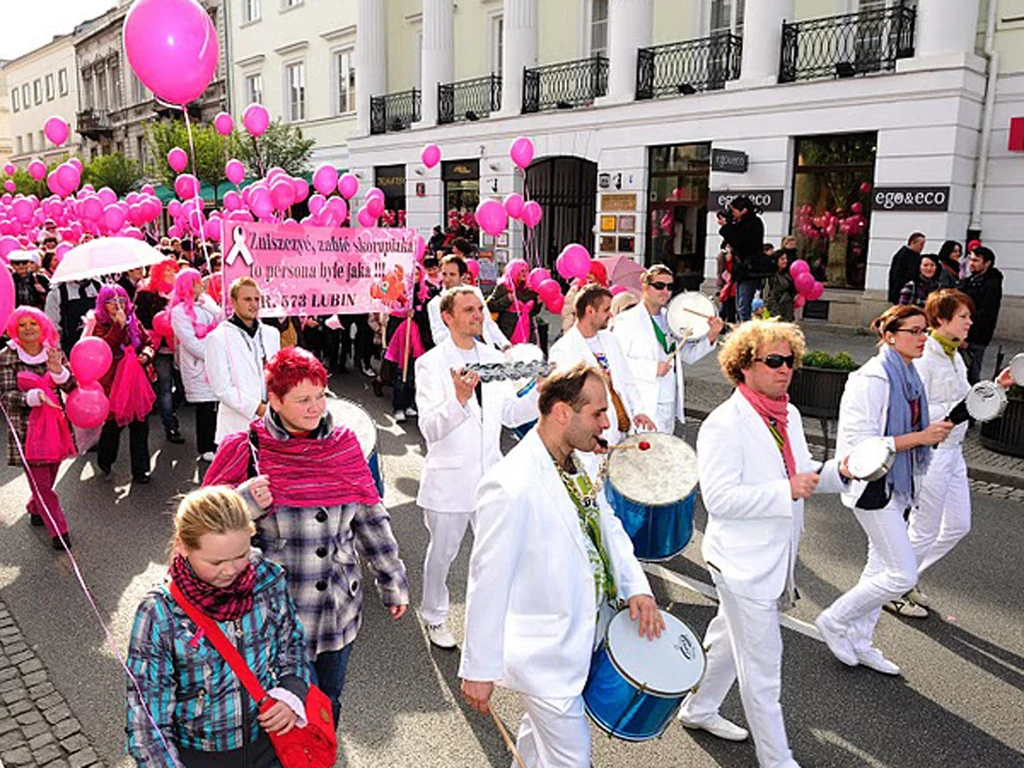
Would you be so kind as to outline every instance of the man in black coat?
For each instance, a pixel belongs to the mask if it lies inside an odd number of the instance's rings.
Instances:
[[[913,232],[909,237],[906,245],[901,247],[892,258],[888,276],[888,304],[893,305],[898,304],[901,290],[907,282],[917,276],[920,263],[920,255],[923,251],[926,240],[925,234],[918,232]]]
[[[733,255],[732,278],[736,285],[736,307],[740,322],[751,319],[753,298],[764,279],[775,272],[773,260],[764,253],[764,226],[750,198],[740,195],[730,202],[728,214],[718,213],[719,233],[731,249]]]
[[[1003,275],[994,265],[995,254],[989,247],[979,246],[970,254],[969,261],[970,274],[960,285],[960,290],[970,296],[976,308],[972,317],[973,322],[967,337],[968,369],[968,380],[973,384],[980,380],[985,352],[994,335],[1001,303]]]

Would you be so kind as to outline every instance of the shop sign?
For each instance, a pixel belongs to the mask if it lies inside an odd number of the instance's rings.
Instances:
[[[730,190],[710,191],[708,197],[708,211],[715,211],[724,210],[731,202],[735,198],[739,196],[747,196],[753,204],[765,212],[781,212],[783,208],[783,189],[742,189],[740,190]]]
[[[634,193],[623,193],[621,194],[605,194],[601,195],[601,211],[633,211],[637,210],[637,195]]]
[[[923,211],[942,212],[947,211],[949,207],[950,187],[901,187],[876,187],[872,194],[872,211]]]
[[[454,161],[444,161],[442,164],[442,181],[475,180],[479,178],[479,160],[458,160]]]
[[[404,165],[396,165],[392,166],[378,167],[376,170],[376,185],[384,194],[388,198],[400,198],[405,196],[405,190],[406,178]]]
[[[712,171],[731,173],[746,173],[748,169],[748,156],[746,152],[723,149],[712,149],[711,158],[711,167]]]

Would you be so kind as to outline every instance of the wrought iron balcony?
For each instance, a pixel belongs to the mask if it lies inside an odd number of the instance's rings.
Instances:
[[[76,118],[78,133],[90,139],[97,139],[111,134],[113,129],[108,111],[90,108],[78,112]]]
[[[569,109],[592,104],[596,98],[606,95],[608,82],[608,59],[601,56],[524,69],[522,114],[557,109]]]
[[[901,4],[891,7],[783,24],[779,82],[785,82],[832,77],[841,78],[895,69],[897,60],[913,56],[915,31],[916,11]]]
[[[438,124],[447,124],[467,120],[472,121],[489,116],[491,112],[499,110],[501,106],[502,90],[502,77],[493,73],[488,76],[449,83],[438,83]]]
[[[371,97],[370,113],[371,135],[375,135],[405,130],[421,119],[421,90],[413,88],[409,90],[378,96]]]
[[[636,96],[638,100],[677,95],[691,94],[701,91],[723,89],[726,81],[738,78],[740,73],[742,37],[728,32],[703,38],[638,49]]]

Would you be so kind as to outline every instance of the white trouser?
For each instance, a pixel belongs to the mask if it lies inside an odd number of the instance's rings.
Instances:
[[[658,433],[674,434],[677,417],[677,408],[675,400],[670,401],[659,401],[653,419]]]
[[[566,699],[548,699],[522,694],[525,712],[521,720],[516,746],[528,768],[590,768],[591,735],[584,709],[582,695]],[[511,768],[517,768],[514,760]]]
[[[947,554],[969,532],[971,525],[971,503],[966,464],[961,446],[941,447],[934,451],[926,474],[922,482],[917,506],[911,511],[909,537],[917,562],[919,575]]]
[[[758,763],[761,768],[793,768],[797,766],[789,747],[780,703],[781,681],[782,641],[777,600],[757,600],[736,595],[729,590],[717,572],[711,570],[719,598],[719,610],[709,625],[703,643],[707,656],[706,670],[698,691],[687,698],[681,710],[687,719],[698,723],[716,714],[737,677],[744,711],[755,745]]]
[[[450,567],[458,552],[467,527],[473,524],[474,512],[458,513],[447,513],[424,509],[424,523],[429,533],[429,541],[426,552],[423,573],[423,596],[421,606],[421,616],[424,622],[431,625],[440,624],[446,620],[449,610],[449,591],[446,583]]]
[[[868,537],[868,557],[866,565],[857,584],[839,598],[823,613],[828,620],[842,630],[857,650],[866,650],[871,647],[872,636],[880,614],[881,607],[891,600],[899,598],[917,584],[917,562],[911,547],[904,517],[905,501],[893,498],[887,506],[878,510],[853,509],[855,516]]]

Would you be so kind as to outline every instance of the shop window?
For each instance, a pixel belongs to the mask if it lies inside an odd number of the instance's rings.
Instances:
[[[379,221],[379,226],[386,227],[405,227],[406,213],[406,170],[404,165],[375,167],[375,185],[384,193],[385,205],[385,210]]]
[[[480,201],[479,160],[443,161],[442,168],[442,178],[444,182],[446,218],[441,227],[446,231],[454,229],[458,236],[464,237],[473,244],[479,244],[479,230],[476,226],[473,214]]]
[[[684,289],[697,290],[703,281],[706,236],[708,191],[710,168],[710,144],[690,144],[669,146],[652,147],[649,154],[648,215],[646,264],[663,263],[677,275],[677,281]],[[622,232],[622,220],[628,218],[620,216],[616,226]]]
[[[797,138],[796,143],[796,164],[794,181],[792,233],[796,236],[799,256],[808,262],[815,277],[830,287],[862,289],[865,283],[871,198],[877,137],[874,132]]]

